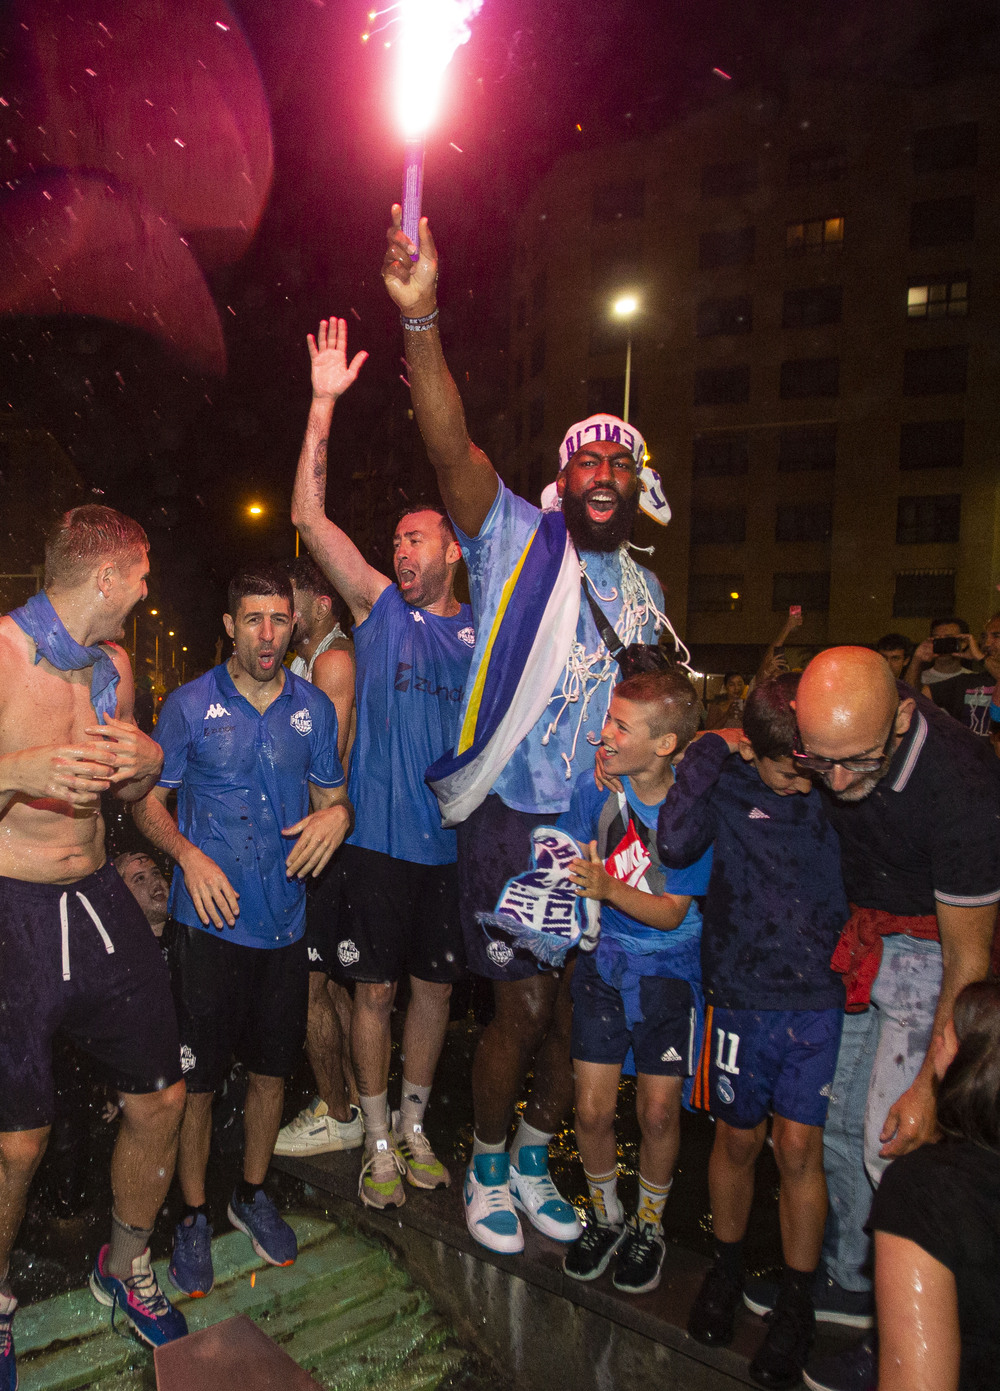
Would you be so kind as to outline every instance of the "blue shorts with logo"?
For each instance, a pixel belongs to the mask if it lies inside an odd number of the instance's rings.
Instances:
[[[579,952],[571,987],[573,1010],[571,1057],[578,1062],[622,1064],[631,1046],[638,1074],[684,1078],[693,1071],[695,1011],[691,987],[685,980],[651,976],[641,978],[639,1000],[643,1017],[629,1030],[621,993],[601,978],[592,954]]]
[[[695,1088],[695,1104],[707,1105],[712,1115],[736,1128],[753,1129],[772,1112],[799,1124],[824,1126],[843,1024],[843,1010],[763,1011],[709,1007],[706,1012],[705,1035]]]

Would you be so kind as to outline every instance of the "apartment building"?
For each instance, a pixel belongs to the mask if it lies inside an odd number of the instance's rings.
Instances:
[[[532,498],[551,477],[563,430],[590,410],[622,410],[630,343],[630,417],[642,430],[674,511],[666,532],[642,519],[637,540],[657,547],[651,563],[665,585],[668,612],[702,667],[751,669],[793,603],[803,607],[803,645],[873,640],[889,629],[922,638],[931,616],[956,612],[978,625],[1000,605],[1000,410],[1000,110],[987,80],[918,89],[818,81],[775,95],[739,92],[649,140],[572,155],[555,167],[526,203],[519,226],[511,311],[509,450],[501,471]],[[612,307],[626,296],[637,303],[627,318]]]

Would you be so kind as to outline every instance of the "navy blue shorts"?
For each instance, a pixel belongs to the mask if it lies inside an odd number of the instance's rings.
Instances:
[[[250,1072],[267,1077],[288,1077],[296,1067],[305,1038],[308,1002],[308,963],[302,940],[276,948],[259,948],[233,942],[213,928],[180,926],[178,1012],[182,1065],[189,1092],[210,1093],[220,1086],[236,1057]]]
[[[490,794],[457,830],[459,887],[462,931],[468,968],[474,974],[494,980],[510,981],[534,977],[541,968],[533,954],[509,942],[501,933],[495,938],[489,936],[474,915],[478,912],[493,912],[503,889],[510,878],[529,869],[531,865],[531,832],[538,826],[554,824],[559,814],[526,813],[510,808],[495,794]]]
[[[690,985],[684,980],[647,976],[640,981],[639,998],[643,1018],[629,1031],[621,993],[601,978],[592,954],[579,952],[571,986],[573,1009],[571,1056],[576,1061],[621,1065],[631,1046],[638,1074],[684,1078],[694,1070],[695,1009]]]
[[[0,1131],[35,1129],[51,1124],[56,1110],[52,1068],[52,1040],[60,1029],[101,1064],[109,1083],[126,1094],[145,1094],[166,1088],[181,1079],[178,1032],[167,967],[158,942],[137,903],[114,866],[107,862],[101,869],[71,884],[38,884],[0,876]]]
[[[457,870],[455,864],[427,865],[406,861],[347,843],[340,850],[343,881],[336,955],[336,976],[355,982],[397,982],[404,974],[432,983],[452,983],[463,976],[465,956],[459,919]]]
[[[710,1007],[706,1012],[705,1036],[698,1078],[707,1084],[707,1103],[712,1115],[738,1129],[752,1129],[772,1113],[803,1125],[824,1126],[844,1018],[840,1008],[811,1011],[750,1011]],[[695,1101],[701,1100],[696,1086]]]

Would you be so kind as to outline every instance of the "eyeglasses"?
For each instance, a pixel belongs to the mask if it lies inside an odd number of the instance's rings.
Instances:
[[[876,756],[863,756],[838,759],[829,758],[807,752],[802,748],[799,734],[796,732],[792,757],[798,767],[822,774],[830,773],[838,766],[850,773],[871,773],[879,771],[891,751],[895,732],[896,714],[894,713],[884,745],[880,754]]]

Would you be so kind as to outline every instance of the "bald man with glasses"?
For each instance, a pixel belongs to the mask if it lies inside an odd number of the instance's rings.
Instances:
[[[1000,892],[1000,768],[970,733],[894,679],[884,658],[869,649],[842,646],[820,653],[805,670],[795,698],[799,742],[793,756],[799,768],[812,774],[826,794],[827,810],[840,839],[843,873],[852,913],[832,961],[847,985],[847,1011],[824,1137],[824,1155],[831,1205],[817,1295],[817,1319],[860,1328],[873,1323],[867,1223],[873,1191],[890,1161],[936,1136],[931,1044],[944,1030],[961,987],[986,975]],[[873,1360],[872,1342],[868,1339],[848,1355]]]

